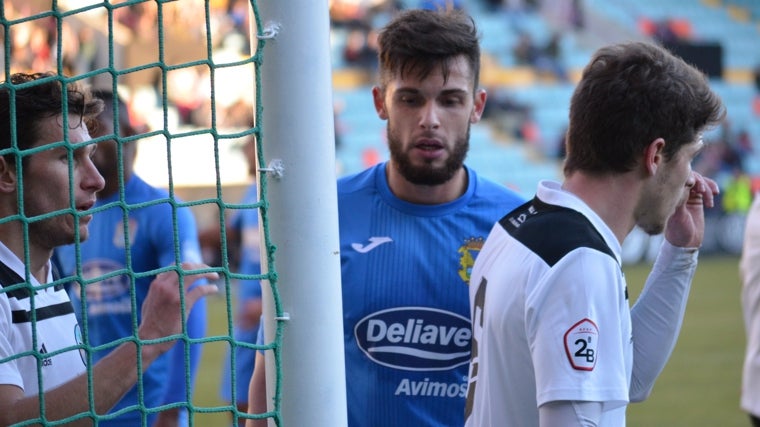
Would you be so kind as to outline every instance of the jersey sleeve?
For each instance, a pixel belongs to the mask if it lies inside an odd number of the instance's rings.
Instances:
[[[15,353],[9,339],[11,335],[11,312],[6,293],[0,294],[0,384],[14,385],[23,389],[23,380],[17,364],[17,359],[5,360],[14,355]]]
[[[628,376],[624,352],[629,351],[624,347],[630,340],[627,302],[619,266],[612,257],[590,248],[579,248],[566,255],[532,288],[526,289],[526,331],[535,373],[538,406],[553,401],[596,401],[605,403],[605,410],[625,405],[628,399]]]
[[[602,416],[602,405],[600,402],[578,401],[558,401],[542,405],[539,409],[539,423],[541,427],[570,426],[597,427],[600,423]]]
[[[641,401],[647,398],[658,376],[664,368],[677,341],[684,315],[691,283],[697,266],[698,250],[691,248],[678,248],[664,241],[654,265],[640,296],[631,310],[634,344],[634,354],[631,385],[631,401]]]

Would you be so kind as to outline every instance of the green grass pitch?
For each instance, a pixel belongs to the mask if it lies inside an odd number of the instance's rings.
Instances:
[[[745,341],[739,301],[741,287],[738,276],[738,257],[702,256],[694,281],[682,331],[672,357],[656,384],[648,401],[630,405],[628,411],[628,426],[700,426],[743,427],[750,426],[747,417],[739,408],[740,379]],[[226,343],[211,343],[204,345],[194,404],[206,408],[223,406],[218,393],[222,362]],[[225,298],[214,297],[209,300],[209,335],[227,335]],[[624,267],[632,303],[638,295],[650,268],[647,263]],[[194,425],[201,427],[217,427],[229,425],[229,412],[195,413]]]
[[[712,426],[729,427],[750,426],[748,418],[739,408],[741,373],[745,341],[740,302],[741,286],[738,275],[738,257],[702,257],[694,279],[682,330],[671,359],[659,378],[649,399],[644,402],[630,405],[628,411],[628,426]],[[648,265],[625,267],[627,281],[633,301],[638,294],[648,271]]]

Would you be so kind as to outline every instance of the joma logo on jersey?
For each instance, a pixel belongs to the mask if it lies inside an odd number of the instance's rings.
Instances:
[[[457,314],[446,311],[422,307],[404,307],[380,311],[371,314],[357,323],[354,330],[358,345],[369,358],[382,365],[394,368],[418,371],[446,370],[467,363],[470,355],[471,332],[469,320]]]

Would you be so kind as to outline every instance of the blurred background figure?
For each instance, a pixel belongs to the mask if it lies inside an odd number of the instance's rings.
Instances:
[[[760,426],[760,373],[760,198],[756,197],[747,217],[744,235],[744,242],[740,262],[740,275],[742,282],[741,303],[743,312],[746,335],[746,345],[745,356],[742,374],[741,402],[741,408],[749,414],[752,425],[756,427]]]
[[[231,271],[246,275],[260,274],[260,242],[258,209],[247,207],[240,209],[236,209],[227,222],[226,237],[228,258],[231,262]],[[259,322],[262,312],[261,289],[259,280],[243,279],[235,279],[232,283],[234,310],[233,337],[236,343],[255,344],[259,327]],[[256,350],[234,344],[232,350],[228,350],[223,362],[223,371],[221,379],[220,396],[226,403],[232,403],[234,399],[238,411],[246,414],[248,405],[248,389],[249,381],[254,369]],[[240,146],[248,166],[248,172],[253,181],[247,188],[240,203],[249,206],[257,202],[255,147],[255,138],[249,135]],[[201,240],[205,255],[213,265],[221,260],[221,235],[218,224],[201,231]],[[238,419],[238,425],[243,426],[246,420]],[[235,379],[233,396],[233,375]],[[234,350],[234,370],[232,355]]]
[[[182,262],[200,262],[201,257],[195,220],[190,208],[173,208],[166,190],[151,187],[132,171],[137,149],[134,137],[140,133],[131,122],[127,104],[108,89],[94,92],[104,103],[104,108],[91,132],[92,138],[113,137],[98,143],[92,160],[105,180],[105,188],[99,193],[95,209],[108,205],[112,206],[93,215],[90,225],[90,238],[83,243],[60,247],[54,252],[58,266],[64,276],[79,274],[76,266],[81,262],[83,282],[72,282],[69,292],[76,312],[85,328],[90,346],[104,346],[133,333],[134,324],[133,309],[139,319],[142,305],[154,276],[138,276],[127,272],[141,273]],[[142,403],[149,407],[187,401],[187,385],[192,390],[202,347],[179,341],[170,352],[158,359],[144,373],[142,379],[143,400],[139,400],[138,386],[133,387],[112,411]],[[189,338],[204,338],[206,329],[206,302],[202,299],[193,308],[186,323]],[[147,414],[147,426],[170,426],[185,425],[185,408]],[[99,425],[130,427],[143,424],[141,411],[133,410],[111,420],[101,421]],[[93,353],[93,363],[105,357],[113,348],[109,347]],[[139,207],[134,206],[162,200],[166,201]],[[180,249],[179,254],[175,253],[175,244]],[[119,190],[123,184],[123,200]],[[187,375],[191,383],[186,384]]]

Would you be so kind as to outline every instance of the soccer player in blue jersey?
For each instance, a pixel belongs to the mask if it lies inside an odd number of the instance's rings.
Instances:
[[[235,304],[233,336],[236,342],[255,344],[257,340],[262,309],[261,288],[258,280],[239,279],[233,285]],[[240,413],[246,413],[248,408],[248,381],[253,373],[257,352],[253,349],[240,346],[235,346],[235,368],[228,353],[225,358],[220,389],[221,398],[228,402],[232,402],[232,375],[236,378],[235,394],[236,406]],[[230,219],[230,226],[238,235],[240,250],[237,271],[242,274],[260,274],[260,251],[258,221],[258,209],[246,208],[236,211]],[[253,204],[257,202],[257,189],[255,184],[251,184],[240,203]],[[252,150],[254,146],[253,137],[245,145],[244,150]],[[246,420],[239,418],[237,423],[242,426]]]
[[[473,331],[466,427],[555,426],[626,426],[626,405],[646,399],[675,346],[704,235],[704,209],[713,207],[718,184],[691,170],[691,163],[703,147],[702,132],[721,122],[726,110],[702,73],[658,45],[641,42],[608,45],[595,52],[572,96],[563,182],[541,181],[534,199],[506,214],[492,230],[474,266],[470,290]],[[632,308],[622,267],[621,248],[625,238],[637,226],[649,234],[664,233],[664,241],[645,286]]]
[[[260,274],[260,242],[258,209],[245,208],[235,210],[227,222],[226,232],[228,252],[235,261],[234,272],[250,275]],[[232,283],[233,296],[235,303],[233,329],[233,337],[236,342],[255,344],[257,340],[262,309],[261,288],[259,280],[239,279]],[[230,351],[225,357],[220,387],[220,398],[229,403],[233,402],[232,378],[235,377],[235,403],[239,413],[247,413],[249,381],[253,372],[257,351],[239,345],[234,347],[235,363],[233,367]],[[204,248],[217,253],[212,257],[217,257],[221,248],[221,235],[218,224],[209,228],[201,233],[201,242]],[[248,176],[256,178],[255,140],[252,135],[247,137],[240,147],[248,166]],[[241,202],[244,206],[254,204],[258,201],[257,187],[254,180],[247,188]],[[238,418],[238,425],[243,426],[246,419]]]
[[[338,181],[338,194],[347,390],[348,426],[462,426],[471,336],[467,295],[471,267],[489,230],[502,214],[524,202],[516,193],[480,177],[463,163],[469,149],[469,127],[479,121],[488,95],[479,86],[480,54],[477,30],[472,19],[461,11],[408,10],[399,14],[379,32],[379,84],[371,90],[378,117],[386,121],[390,160]],[[263,392],[254,372],[252,398],[261,400]],[[252,402],[253,409],[262,409],[262,402]]]
[[[93,155],[93,162],[105,179],[104,189],[100,192],[95,208],[110,204],[115,206],[94,214],[89,227],[90,238],[79,245],[67,245],[56,249],[56,256],[63,275],[76,274],[77,246],[81,252],[81,275],[86,280],[93,280],[83,288],[75,283],[70,290],[70,296],[78,315],[83,315],[81,308],[86,298],[86,319],[80,317],[80,322],[87,321],[90,346],[105,345],[131,333],[133,320],[132,313],[133,289],[138,314],[149,289],[153,276],[133,277],[125,271],[140,273],[173,264],[178,260],[184,262],[200,262],[201,258],[196,223],[189,208],[173,208],[167,191],[152,187],[133,172],[137,141],[126,139],[137,134],[131,122],[126,104],[109,90],[101,90],[94,94],[103,100],[104,110],[98,117],[92,132],[93,138],[116,134],[116,139],[98,142],[98,149]],[[191,390],[200,358],[201,345],[192,345],[187,348],[184,343],[178,342],[171,352],[155,361],[143,376],[143,401],[138,400],[138,387],[132,388],[113,410],[142,403],[149,408],[170,403],[187,401],[185,374],[189,374]],[[206,328],[206,300],[198,302],[188,316],[187,329],[189,338],[203,338]],[[176,425],[176,420],[183,412],[175,408],[147,415],[147,425]],[[140,410],[132,410],[111,420],[101,421],[104,426],[132,426],[141,424],[142,414]],[[120,163],[123,171],[124,199],[119,195],[120,177]],[[107,348],[93,354],[95,362],[106,355],[111,349]],[[189,353],[189,367],[185,361],[186,349]],[[116,203],[123,203],[127,208],[125,218],[125,210]],[[180,252],[175,254],[175,238]],[[119,128],[114,129],[115,117]],[[125,224],[129,231],[125,237]]]
[[[86,125],[102,110],[102,101],[93,99],[88,90],[74,83],[62,84],[59,77],[51,73],[42,74],[15,74],[0,87],[0,216],[0,302],[0,426],[29,421],[54,421],[80,414],[79,423],[89,425],[92,416],[105,414],[138,380],[138,359],[147,370],[158,357],[173,347],[173,340],[148,345],[144,340],[154,340],[181,333],[179,277],[174,271],[160,274],[150,283],[137,330],[129,329],[121,338],[135,338],[114,348],[86,372],[87,355],[82,348],[81,329],[68,296],[60,283],[52,285],[55,278],[50,260],[56,247],[87,238],[96,194],[106,184],[92,161],[98,143],[93,145]],[[189,311],[200,297],[215,291],[215,286],[202,284],[186,293],[185,309]],[[198,275],[187,274],[182,282],[186,286],[198,279],[217,279],[215,272]],[[179,267],[185,271],[206,268],[204,264],[184,263]],[[135,343],[139,338],[144,344],[138,348]]]

